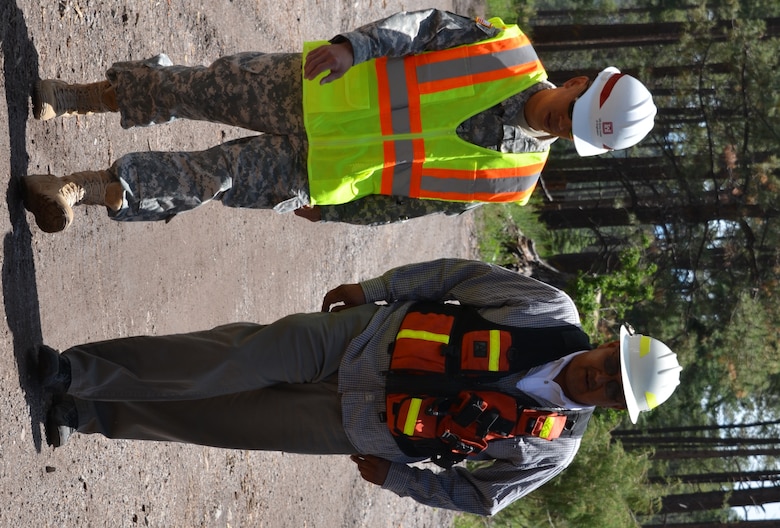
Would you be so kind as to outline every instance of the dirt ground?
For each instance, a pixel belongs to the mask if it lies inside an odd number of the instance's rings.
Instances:
[[[104,168],[123,153],[140,150],[195,150],[237,137],[246,132],[218,125],[181,122],[145,129],[121,130],[115,113],[39,122],[31,118],[29,91],[37,77],[82,82],[102,79],[105,69],[114,61],[145,58],[164,51],[180,64],[205,64],[224,54],[246,50],[297,51],[304,40],[324,38],[399,10],[418,7],[398,0],[291,0],[283,3],[266,0],[220,0],[198,3],[175,0],[62,0],[55,2],[0,0],[3,73],[0,83],[7,104],[0,106],[0,119],[8,128],[0,137],[0,170],[7,178],[6,200],[2,206],[2,283],[4,322],[0,326],[0,527],[135,527],[249,526],[290,527],[385,526],[415,528],[449,525],[452,515],[398,497],[362,481],[348,458],[213,449],[187,445],[109,440],[80,434],[59,450],[50,449],[43,438],[41,396],[27,366],[26,353],[41,341],[61,349],[79,343],[123,336],[191,331],[239,320],[268,322],[292,312],[319,310],[322,295],[332,286],[374,276],[395,265],[439,257],[473,255],[472,219],[434,217],[382,228],[311,224],[299,218],[262,211],[234,210],[213,204],[165,223],[126,225],[109,220],[101,208],[77,208],[75,225],[65,233],[50,236],[38,230],[20,202],[18,179],[29,173],[64,174],[79,170]],[[432,0],[427,5],[452,9],[452,0]]]

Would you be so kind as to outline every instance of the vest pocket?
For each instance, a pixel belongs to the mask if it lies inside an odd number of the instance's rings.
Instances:
[[[365,110],[371,108],[370,99],[371,91],[369,87],[369,81],[371,73],[370,68],[373,62],[368,62],[354,66],[341,78],[323,85],[319,85],[320,77],[311,81],[304,80],[305,86],[305,102],[308,113],[341,113],[359,110]]]
[[[438,418],[426,412],[436,398],[426,397],[416,397],[403,394],[388,394],[386,398],[388,420],[387,421],[393,435],[401,435],[409,437],[428,438],[435,438],[436,434]]]
[[[450,315],[430,313],[410,312],[405,318],[398,332],[394,346],[391,365],[391,370],[408,370],[444,373],[450,334],[454,321],[454,317]]]
[[[467,371],[506,372],[509,368],[508,352],[512,344],[512,338],[510,333],[502,330],[482,330],[467,332],[462,338],[461,370]]]

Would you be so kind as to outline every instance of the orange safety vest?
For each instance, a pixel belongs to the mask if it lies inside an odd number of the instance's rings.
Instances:
[[[547,75],[527,37],[515,26],[506,26],[498,19],[491,19],[502,31],[498,36],[477,43],[400,58],[380,58],[354,66],[344,77],[326,85],[319,85],[317,81],[304,81],[304,117],[309,143],[308,166],[311,201],[315,204],[345,203],[371,194],[380,194],[465,202],[528,202],[549,152],[509,154],[483,148],[460,139],[455,130],[463,121],[546,79]],[[321,44],[307,42],[303,53]]]
[[[386,392],[386,423],[399,446],[408,456],[429,458],[444,468],[484,450],[492,440],[522,435],[552,440],[561,437],[580,437],[586,428],[592,410],[573,411],[540,407],[535,400],[519,392],[511,394],[502,392],[490,383],[510,374],[520,372],[573,353],[591,348],[587,335],[574,324],[542,329],[508,327],[489,322],[480,316],[475,309],[434,303],[417,303],[408,311],[401,324],[393,346]]]

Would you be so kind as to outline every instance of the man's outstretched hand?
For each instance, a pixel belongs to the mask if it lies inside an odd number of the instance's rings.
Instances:
[[[329,70],[331,72],[321,80],[319,84],[326,84],[343,76],[353,65],[354,57],[351,44],[348,41],[339,43],[324,45],[309,52],[305,57],[304,76],[305,80],[312,80],[322,73]]]
[[[336,312],[348,308],[364,304],[366,304],[366,299],[362,287],[358,284],[343,284],[327,292],[323,300],[322,309],[323,312]]]
[[[360,473],[362,478],[367,481],[380,486],[384,484],[390,469],[391,462],[382,458],[370,455],[351,455],[350,459],[357,464]]]

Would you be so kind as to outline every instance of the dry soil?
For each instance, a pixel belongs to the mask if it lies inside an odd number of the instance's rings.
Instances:
[[[144,58],[164,52],[180,64],[205,64],[224,54],[245,50],[297,51],[304,40],[325,38],[396,11],[420,7],[397,0],[287,0],[216,0],[212,2],[88,0],[35,1],[1,0],[0,7],[3,72],[0,83],[7,104],[0,106],[0,120],[8,126],[0,136],[0,173],[7,177],[6,203],[1,204],[3,321],[0,325],[0,515],[1,527],[190,527],[194,526],[335,527],[343,526],[432,527],[449,525],[452,515],[401,498],[362,481],[348,458],[213,449],[189,445],[108,440],[96,435],[79,435],[56,451],[43,440],[41,396],[25,360],[29,350],[41,341],[61,349],[79,343],[123,336],[191,331],[237,320],[268,322],[292,312],[318,311],[323,293],[337,284],[375,276],[391,266],[443,256],[472,256],[472,218],[434,217],[378,228],[317,224],[264,211],[233,210],[214,203],[168,223],[126,225],[109,220],[101,208],[78,207],[73,228],[56,236],[40,232],[21,204],[18,180],[28,173],[64,174],[78,170],[104,168],[123,153],[140,150],[200,150],[247,132],[213,124],[179,122],[145,129],[121,130],[115,113],[38,122],[31,117],[29,93],[35,79],[56,77],[72,82],[100,80],[111,62]],[[431,0],[426,6],[452,8],[452,0]]]

